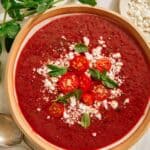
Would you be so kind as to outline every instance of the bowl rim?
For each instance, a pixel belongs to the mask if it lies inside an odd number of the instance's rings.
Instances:
[[[14,42],[9,55],[5,74],[5,86],[8,98],[9,105],[11,112],[12,115],[15,121],[21,130],[27,137],[31,143],[37,147],[37,149],[54,150],[61,150],[64,148],[61,148],[47,141],[35,132],[28,123],[22,113],[18,104],[16,96],[14,92],[14,74],[15,64],[18,52],[21,44],[24,40],[26,36],[34,26],[47,19],[56,16],[64,14],[79,13],[88,13],[100,15],[105,15],[103,16],[107,17],[111,16],[116,23],[121,24],[125,23],[127,27],[123,27],[125,28],[132,33],[132,35],[138,42],[147,56],[150,63],[150,54],[148,45],[138,30],[135,26],[128,22],[128,20],[116,13],[111,11],[106,10],[102,8],[96,8],[85,5],[70,5],[68,6],[53,8],[49,10],[42,14],[31,17],[23,27],[17,36]],[[148,106],[148,110],[149,111],[145,112],[145,116],[141,124],[132,135],[122,142],[116,146],[110,149],[117,150],[118,150],[122,149],[123,150],[128,148],[138,140],[144,133],[148,127],[148,125],[150,121],[150,110]]]

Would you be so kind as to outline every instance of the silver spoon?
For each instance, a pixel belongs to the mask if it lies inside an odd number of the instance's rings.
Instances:
[[[16,125],[12,119],[9,115],[1,114],[0,112],[0,147],[7,147],[12,146],[18,144],[22,141],[23,137],[23,135]]]

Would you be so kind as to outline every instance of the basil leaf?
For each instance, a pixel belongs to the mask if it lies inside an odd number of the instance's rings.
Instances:
[[[2,5],[5,10],[7,10],[11,8],[12,4],[12,1],[11,3],[12,0],[1,0]]]
[[[84,4],[88,4],[92,6],[95,6],[97,4],[96,0],[79,0],[80,2]]]
[[[103,85],[104,85],[108,88],[112,88],[110,89],[118,87],[118,84],[113,80],[109,78],[109,75],[108,77],[105,70],[103,73],[100,73],[97,69],[93,69],[93,68],[89,70],[90,75],[91,73],[92,78],[97,80],[101,80]]]
[[[61,103],[66,104],[68,103],[67,99],[64,97],[58,97],[58,100],[57,101]]]
[[[13,21],[11,21],[6,23],[5,23],[2,28],[3,28],[4,35],[8,37],[14,39],[12,38],[16,38],[15,37],[20,30],[21,27],[20,26],[17,22]]]
[[[88,113],[84,113],[81,118],[81,126],[85,128],[88,128],[89,127],[91,122],[90,115]]]
[[[4,28],[4,25],[0,25],[0,37],[4,37],[6,34],[6,32]]]
[[[88,47],[85,45],[81,43],[77,43],[79,44],[76,44],[74,48],[76,52],[81,53],[88,51]]]
[[[45,3],[46,4],[42,3],[44,4],[38,5],[37,10],[36,8],[37,13],[41,13],[48,9],[50,7]]]
[[[58,102],[60,102],[66,104],[68,103],[68,99],[74,95],[71,93],[67,93],[69,94],[64,95],[66,96],[58,97]]]
[[[69,93],[64,96],[58,97],[57,101],[62,103],[67,104],[69,102],[68,99],[73,96],[75,96],[78,101],[81,97],[82,93],[83,92],[79,89],[77,89],[74,91]]]
[[[101,75],[99,71],[97,69],[93,69],[91,68],[90,67],[89,72],[91,75],[93,79],[100,80],[101,79]]]
[[[63,67],[59,67],[55,65],[47,65],[48,68],[52,70],[47,73],[51,76],[52,76],[56,77],[60,75],[64,75],[67,71],[67,68]]]
[[[16,20],[21,21],[24,19],[24,15],[22,15],[20,9],[12,9],[8,10],[8,13],[10,17]]]
[[[76,89],[73,94],[76,98],[78,101],[80,99],[82,94],[82,90],[78,89]]]
[[[103,77],[102,76],[102,81],[103,85],[105,85],[107,87],[113,89],[111,88],[118,87],[118,84],[107,76]]]

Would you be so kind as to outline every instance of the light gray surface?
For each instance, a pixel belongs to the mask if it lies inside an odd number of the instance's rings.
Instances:
[[[149,150],[150,148],[150,128],[149,131],[147,131],[145,135],[141,138],[139,142],[134,145],[130,150]],[[118,12],[118,8],[119,0],[97,0],[98,4],[98,6],[106,8],[110,10],[112,10]],[[2,84],[4,83],[0,84],[0,112],[7,113],[9,113],[9,107],[8,109],[7,99],[4,93],[4,84]],[[18,145],[17,146],[5,149],[4,148],[0,148],[0,150],[30,150],[30,148],[28,148],[26,144],[25,145],[23,141],[22,144]],[[0,60],[4,61],[3,62],[3,69],[4,71],[6,60],[6,52],[5,54],[4,52],[2,56],[0,56]],[[2,12],[2,10],[0,7],[0,20],[1,22],[2,14],[1,16]]]

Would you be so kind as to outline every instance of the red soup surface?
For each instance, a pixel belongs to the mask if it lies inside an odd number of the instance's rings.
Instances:
[[[29,40],[23,49],[18,60],[15,79],[16,89],[19,105],[24,116],[34,131],[51,143],[63,148],[71,150],[92,150],[110,145],[122,138],[134,127],[142,116],[148,104],[148,99],[150,95],[150,70],[149,65],[143,53],[141,48],[133,38],[121,28],[106,18],[90,14],[72,14],[74,15],[63,16],[55,19],[37,31]]]

